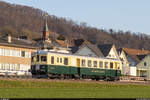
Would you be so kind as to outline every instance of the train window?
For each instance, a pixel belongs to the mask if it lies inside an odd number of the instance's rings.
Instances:
[[[105,62],[105,68],[108,68],[108,62]]]
[[[68,58],[64,58],[64,65],[68,65]]]
[[[99,67],[102,68],[103,68],[103,62],[101,60],[99,63]]]
[[[114,63],[110,62],[110,68],[114,69],[113,68],[113,64]]]
[[[60,58],[60,63],[62,63],[62,58]]]
[[[39,55],[37,55],[37,58],[36,60],[38,63],[39,59]]]
[[[41,61],[47,61],[47,60],[46,56],[41,56]]]
[[[59,63],[59,57],[57,57],[57,63]]]
[[[94,68],[95,67],[97,67],[97,61],[93,61]]]
[[[86,60],[82,60],[82,66],[85,67],[86,66],[85,61]]]
[[[54,64],[54,56],[51,56],[51,64]]]
[[[91,65],[91,60],[88,60],[88,67],[91,67],[92,63]]]

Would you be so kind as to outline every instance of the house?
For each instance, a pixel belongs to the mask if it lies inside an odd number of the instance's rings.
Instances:
[[[145,50],[141,49],[143,50],[137,49],[125,48],[121,48],[125,53],[128,63],[129,61],[130,71],[130,75],[133,76],[137,76],[137,70],[136,66],[146,55],[150,53],[148,50]]]
[[[137,76],[144,77],[148,77],[146,78],[150,79],[150,54],[146,55],[142,57],[143,59],[136,65],[137,69]]]
[[[98,47],[104,56],[104,57],[116,59],[120,60],[120,59],[115,46],[114,44],[101,44],[103,45],[98,45]]]
[[[97,46],[92,44],[86,40],[84,40],[84,41],[80,46],[76,46],[72,48],[72,53],[76,55],[86,56],[93,57],[104,57],[102,53],[97,47]]]
[[[116,48],[114,44],[100,44],[102,45],[98,45],[99,50],[101,51],[105,58],[106,57],[107,58],[119,60],[121,62],[121,61]],[[122,63],[120,63],[121,64],[116,66],[120,66],[119,70],[120,68],[122,72]]]
[[[34,47],[33,46],[31,41],[30,41],[18,38],[11,37],[11,35],[7,35],[6,37],[1,37],[0,42],[0,74],[4,74],[2,75],[8,74],[23,75],[27,73],[28,73],[29,69],[30,69],[31,59],[31,53],[35,51],[38,48]]]
[[[126,55],[124,51],[120,49],[116,50],[118,51],[118,56],[119,54],[120,59],[122,62],[122,75],[130,75],[130,70],[129,63],[127,59]]]

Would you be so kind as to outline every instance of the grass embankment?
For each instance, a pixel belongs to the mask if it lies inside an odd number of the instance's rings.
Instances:
[[[149,96],[150,90],[150,85],[135,85],[115,84],[109,83],[111,84],[105,83],[101,84],[97,82],[96,83],[92,82],[78,82],[74,81],[72,82],[66,81],[68,82],[60,81],[26,81],[8,80],[0,80],[0,98],[150,98],[150,94]]]

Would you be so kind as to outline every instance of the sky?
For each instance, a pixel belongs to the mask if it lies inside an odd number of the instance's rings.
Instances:
[[[64,17],[68,19],[71,19],[78,23],[82,22],[86,22],[88,26],[97,27],[95,28],[110,30],[108,29],[113,29],[117,31],[119,30],[135,32],[138,33],[138,32],[148,34],[150,35],[150,0],[2,0],[13,4],[18,4],[30,6],[36,8],[38,8],[45,11],[50,15],[54,15],[60,17]]]

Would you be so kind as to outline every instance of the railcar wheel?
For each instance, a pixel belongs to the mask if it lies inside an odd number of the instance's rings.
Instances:
[[[105,77],[104,81],[109,81],[110,79],[110,77]]]

